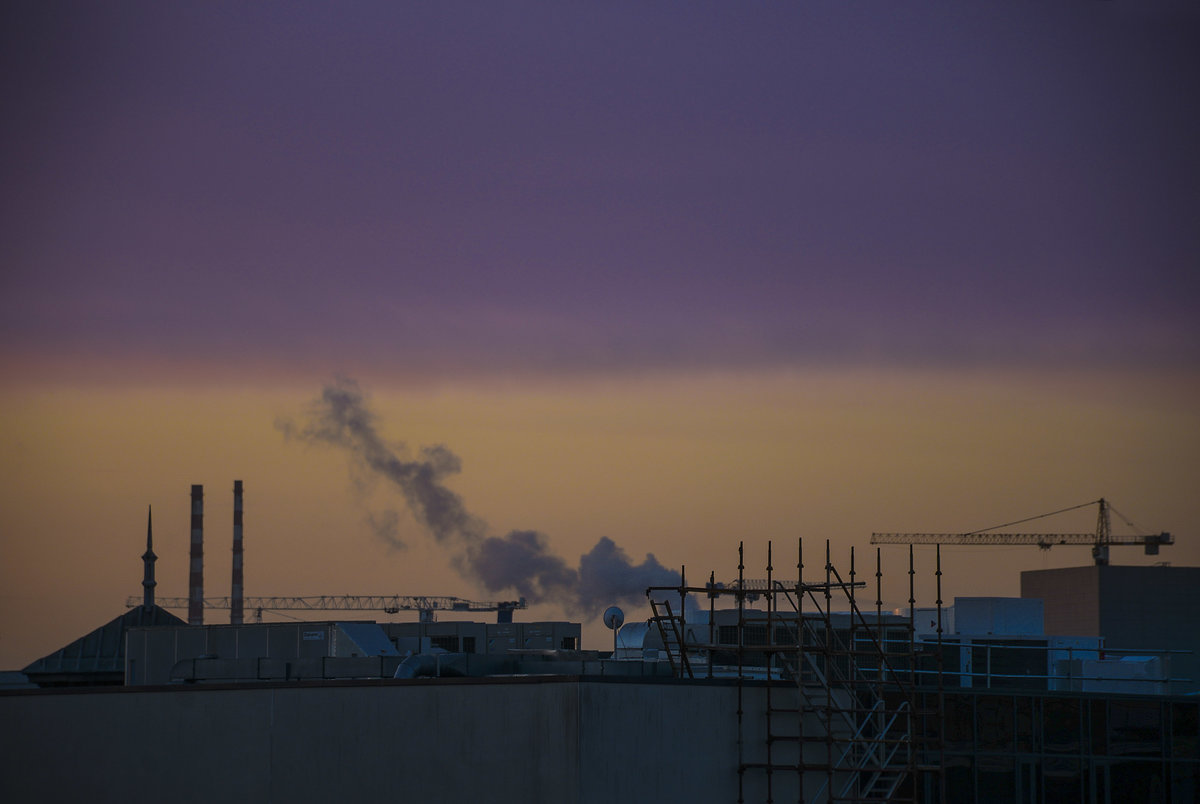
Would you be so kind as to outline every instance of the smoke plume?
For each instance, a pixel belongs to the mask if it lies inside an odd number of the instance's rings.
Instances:
[[[399,536],[399,515],[397,511],[390,509],[386,509],[376,512],[368,512],[365,521],[369,528],[383,541],[391,547],[399,550],[408,547]]]
[[[651,553],[638,565],[612,539],[603,538],[573,566],[551,551],[545,534],[530,530],[514,530],[500,537],[489,533],[487,523],[470,513],[461,497],[445,485],[445,479],[461,471],[461,459],[444,445],[424,446],[414,456],[403,443],[389,443],[379,435],[376,415],[369,409],[363,392],[354,380],[341,379],[325,387],[303,421],[280,420],[277,425],[287,439],[339,448],[349,454],[354,472],[388,482],[400,495],[415,520],[435,541],[452,551],[452,564],[464,577],[485,587],[492,594],[514,594],[532,603],[555,602],[574,615],[594,617],[606,606],[616,603],[635,604],[642,601],[646,587],[679,584],[679,574],[661,565]],[[401,547],[395,511],[368,518],[374,531],[390,544]]]

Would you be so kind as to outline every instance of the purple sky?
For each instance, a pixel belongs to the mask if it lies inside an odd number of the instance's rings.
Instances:
[[[498,534],[535,528],[568,567],[610,538],[637,564],[651,551],[667,566],[730,571],[735,542],[832,538],[843,551],[875,530],[947,530],[985,526],[1106,496],[1148,528],[1181,534],[1168,560],[1195,565],[1200,512],[1194,492],[1200,443],[1200,6],[1195,0],[806,0],[786,3],[220,2],[204,0],[0,2],[0,454],[0,612],[0,666],[20,666],[95,627],[94,617],[138,588],[146,504],[162,517],[161,593],[185,589],[187,488],[245,479],[256,533],[247,584],[259,594],[427,593],[486,598],[383,489],[366,502],[402,513],[403,561],[369,529],[342,455],[290,443],[274,428],[339,373],[377,394],[382,436],[418,447],[443,443],[464,461],[452,487]],[[965,556],[948,593],[1016,594],[1016,570],[1086,561],[1084,554]],[[228,549],[213,545],[212,578],[226,577]]]
[[[690,4],[168,3],[6,3],[0,25],[2,207],[0,211],[0,366],[25,358],[190,360],[230,353],[328,369],[359,360],[414,371],[492,368],[554,371],[807,364],[1153,366],[1193,372],[1200,363],[1200,13],[1194,3],[1098,2]]]

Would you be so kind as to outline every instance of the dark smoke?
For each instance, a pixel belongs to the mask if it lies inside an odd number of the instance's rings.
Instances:
[[[532,530],[514,530],[503,536],[489,535],[486,522],[470,514],[461,497],[443,484],[446,478],[461,471],[461,460],[443,444],[422,448],[414,458],[403,443],[389,444],[378,433],[376,416],[368,409],[364,394],[355,381],[343,378],[325,387],[301,424],[284,419],[276,424],[288,439],[343,448],[351,458],[354,469],[382,479],[398,490],[415,520],[437,541],[455,552],[451,563],[465,577],[484,586],[492,594],[513,594],[535,602],[555,602],[574,615],[594,617],[608,604],[640,604],[647,587],[679,584],[679,574],[662,566],[651,553],[638,565],[611,539],[603,538],[573,567],[550,551],[545,535]],[[374,531],[390,544],[402,548],[395,511],[368,518]]]
[[[325,387],[320,397],[311,404],[307,422],[299,426],[287,419],[277,424],[286,437],[309,443],[327,444],[345,449],[360,468],[389,481],[401,492],[412,515],[439,542],[460,539],[470,542],[481,538],[486,526],[468,513],[460,497],[441,483],[445,477],[460,471],[460,462],[457,456],[441,445],[421,449],[419,458],[410,458],[404,444],[388,444],[377,433],[375,415],[366,407],[363,393],[354,380],[343,379]]]
[[[367,526],[383,541],[393,548],[398,549],[405,549],[407,546],[399,536],[399,513],[389,508],[378,512],[368,512],[366,519]]]
[[[563,559],[549,552],[546,537],[536,531],[514,530],[502,537],[489,536],[470,546],[457,560],[466,565],[467,571],[483,583],[491,591],[510,589],[529,600],[571,601],[579,585],[578,571],[569,567]]]
[[[606,537],[602,537],[589,552],[580,558],[578,599],[585,610],[597,611],[612,603],[612,590],[626,587],[638,589],[643,597],[646,587],[678,584],[681,580],[679,574],[662,566],[653,555],[648,553],[641,564],[633,564],[623,549]]]

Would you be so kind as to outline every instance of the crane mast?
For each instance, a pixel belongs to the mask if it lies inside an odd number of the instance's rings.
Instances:
[[[962,545],[1036,545],[1043,550],[1056,545],[1091,545],[1093,559],[1098,566],[1108,565],[1109,561],[1109,547],[1115,546],[1142,545],[1146,555],[1157,555],[1160,545],[1174,544],[1174,537],[1169,533],[1126,535],[1112,535],[1110,507],[1105,498],[1099,500],[1008,524],[1018,524],[1093,505],[1098,506],[1096,531],[1089,533],[1023,533],[995,532],[995,527],[966,533],[872,533],[871,544],[939,544]]]

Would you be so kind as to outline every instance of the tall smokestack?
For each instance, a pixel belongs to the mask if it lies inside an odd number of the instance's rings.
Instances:
[[[143,607],[148,610],[154,607],[155,592],[154,591],[156,584],[154,573],[154,563],[157,558],[152,549],[152,509],[148,506],[146,550],[142,557],[144,564],[144,576],[142,584],[144,588]]]
[[[203,486],[195,484],[191,486],[191,539],[188,625],[203,625]]]
[[[230,622],[234,625],[243,625],[243,609],[244,605],[243,588],[243,485],[241,480],[234,480],[234,486],[232,577]]]

